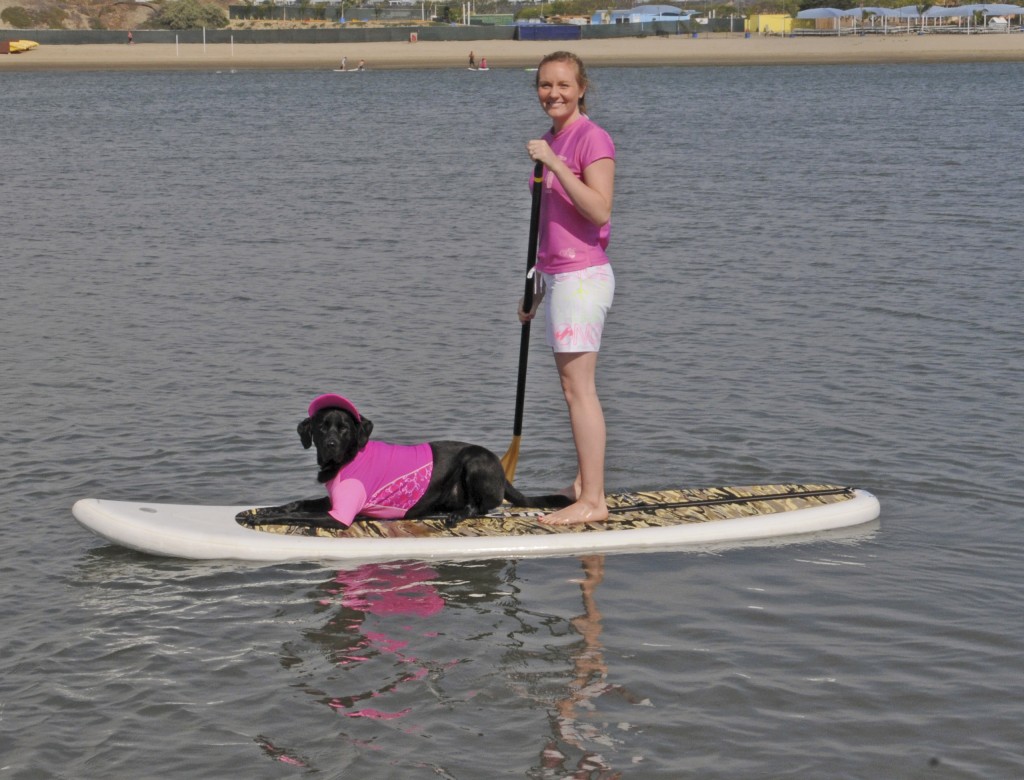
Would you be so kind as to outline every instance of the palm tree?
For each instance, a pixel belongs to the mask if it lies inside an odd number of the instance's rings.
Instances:
[[[915,7],[919,15],[921,32],[925,31],[924,30],[925,19],[924,15],[926,11],[932,7],[935,3],[927,2],[922,2],[918,0]]]

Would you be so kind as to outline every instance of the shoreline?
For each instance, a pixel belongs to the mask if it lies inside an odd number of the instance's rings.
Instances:
[[[701,36],[659,36],[563,42],[502,40],[284,44],[279,43],[189,44],[114,44],[42,45],[29,52],[0,56],[0,72],[83,70],[280,70],[299,69],[328,70],[337,68],[343,55],[352,63],[365,58],[369,70],[465,68],[470,49],[487,59],[492,69],[533,67],[545,54],[563,47],[576,52],[592,67],[613,66],[636,67],[664,66],[858,64],[1024,61],[1024,34],[944,35],[901,34],[833,37],[745,36],[741,33],[720,33]]]

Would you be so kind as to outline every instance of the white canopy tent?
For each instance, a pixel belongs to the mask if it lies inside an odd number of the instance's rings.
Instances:
[[[842,18],[840,17],[852,16],[851,12],[833,8],[824,7],[822,8],[814,8],[801,11],[797,13],[796,18],[801,19]]]
[[[841,9],[826,7],[808,9],[798,12],[796,19],[831,19],[852,18],[863,21],[867,17],[875,17],[883,20],[883,25],[887,27],[889,19],[907,20],[908,29],[910,21],[916,19],[968,18],[968,27],[972,18],[978,13],[987,18],[995,16],[1007,17],[1014,16],[1024,16],[1024,7],[1010,4],[971,4],[952,7],[932,6],[922,12],[915,6],[909,5],[897,8],[865,6],[849,9]]]

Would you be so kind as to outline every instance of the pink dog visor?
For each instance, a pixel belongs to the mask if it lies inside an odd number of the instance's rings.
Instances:
[[[353,414],[357,422],[361,422],[361,417],[358,411],[352,402],[342,396],[335,394],[323,394],[314,399],[310,404],[308,410],[308,416],[313,417],[318,411],[328,408],[341,408]]]

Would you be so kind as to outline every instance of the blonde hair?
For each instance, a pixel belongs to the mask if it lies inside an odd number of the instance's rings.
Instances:
[[[539,74],[544,65],[551,62],[563,62],[574,66],[577,74],[577,82],[581,92],[579,100],[579,111],[585,114],[587,110],[585,102],[586,93],[589,88],[590,84],[583,61],[578,55],[567,51],[557,51],[547,55],[540,61],[535,78],[535,88],[539,88]]]

